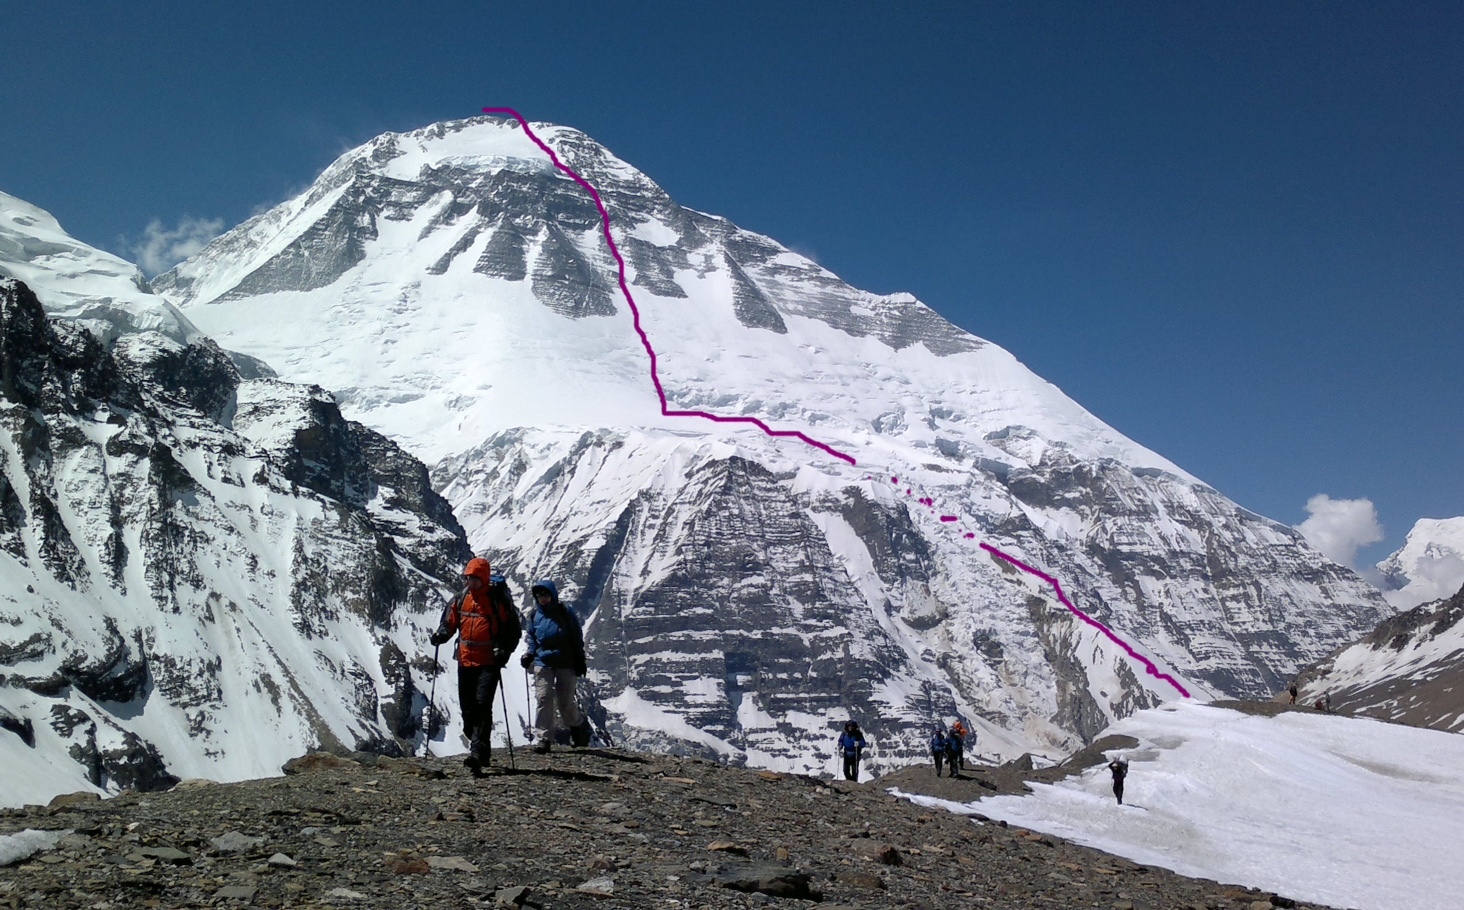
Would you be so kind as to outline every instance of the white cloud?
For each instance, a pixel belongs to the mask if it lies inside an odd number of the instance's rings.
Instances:
[[[1309,544],[1333,561],[1355,569],[1356,552],[1359,548],[1383,540],[1383,534],[1373,503],[1367,499],[1333,499],[1325,494],[1318,494],[1307,501],[1306,509],[1310,517],[1296,527]]]
[[[125,241],[126,246],[146,275],[150,277],[164,271],[202,249],[207,243],[223,231],[223,219],[199,219],[185,214],[180,220],[177,227],[171,230],[164,228],[162,221],[155,219],[148,224],[140,242]]]

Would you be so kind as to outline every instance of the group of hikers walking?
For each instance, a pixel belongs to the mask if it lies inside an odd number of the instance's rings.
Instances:
[[[949,769],[948,776],[953,778],[958,776],[963,767],[965,743],[968,730],[958,718],[948,731],[941,725],[936,725],[930,740],[930,749],[937,777],[941,776],[943,765]]]
[[[464,589],[445,606],[438,628],[428,638],[435,648],[458,636],[453,656],[458,663],[458,695],[463,728],[469,747],[464,763],[475,774],[491,762],[491,734],[494,695],[501,691],[502,673],[523,637],[528,642],[520,665],[533,675],[537,704],[532,731],[535,752],[548,753],[559,730],[568,730],[572,746],[589,745],[591,727],[577,705],[577,680],[588,672],[583,629],[573,610],[559,600],[557,586],[550,580],[538,581],[531,589],[535,602],[526,622],[520,618],[503,576],[493,573],[488,559],[472,558],[463,569]]]
[[[965,739],[971,732],[958,718],[948,730],[942,725],[936,726],[929,742],[937,778],[944,768],[949,768],[949,777],[957,777],[964,765]],[[859,764],[866,746],[866,740],[857,722],[849,720],[837,741],[836,750],[843,760],[843,775],[846,780],[857,781]]]
[[[535,753],[549,753],[559,732],[567,731],[573,747],[589,746],[591,735],[590,722],[578,708],[578,679],[588,673],[583,627],[572,609],[560,601],[556,584],[550,580],[539,581],[530,588],[535,603],[525,621],[515,607],[504,576],[493,573],[488,559],[472,558],[463,569],[464,588],[445,605],[438,628],[428,638],[435,649],[458,636],[453,655],[458,664],[458,695],[463,729],[469,748],[463,764],[476,775],[490,763],[494,694],[502,695],[502,673],[522,639],[527,639],[520,665],[532,675],[537,705],[531,731]],[[969,730],[959,718],[948,728],[936,725],[928,742],[937,777],[947,768],[949,777],[960,777]],[[857,722],[849,719],[836,742],[846,780],[857,781],[866,740]],[[1115,797],[1121,805],[1128,762],[1120,758],[1109,763]]]

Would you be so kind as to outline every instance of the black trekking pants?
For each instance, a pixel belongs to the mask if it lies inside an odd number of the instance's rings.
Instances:
[[[945,756],[944,752],[932,752],[933,759],[935,768],[936,776],[940,776],[942,769]]]
[[[1113,782],[1113,791],[1119,805],[1123,803],[1124,782],[1122,778],[1116,778]]]
[[[858,777],[858,767],[860,759],[857,754],[847,754],[844,756],[843,771],[845,779],[851,781],[857,781]]]
[[[471,754],[480,759],[486,759],[491,749],[492,709],[501,671],[493,667],[468,667],[460,665],[458,674],[459,700],[463,721],[464,732],[469,740]]]

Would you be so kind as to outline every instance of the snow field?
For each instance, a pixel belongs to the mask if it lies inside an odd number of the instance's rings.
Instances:
[[[1140,747],[1119,752],[1131,760],[1123,807],[1114,802],[1108,770],[1103,765],[1053,785],[1034,785],[1030,795],[993,797],[962,806],[915,795],[912,801],[982,814],[1187,875],[1266,889],[1291,898],[1365,910],[1456,910],[1464,889],[1464,865],[1458,858],[1464,839],[1464,736],[1361,719],[1293,712],[1269,719],[1194,703],[1177,703],[1138,713],[1105,731],[1137,737]]]

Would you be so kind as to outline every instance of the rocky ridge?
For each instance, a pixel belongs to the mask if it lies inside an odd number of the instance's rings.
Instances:
[[[1418,606],[1389,618],[1356,642],[1299,672],[1296,679],[1302,705],[1310,704],[1328,693],[1334,711],[1440,730],[1464,732],[1464,587],[1451,597]]]
[[[0,728],[0,751],[11,774],[0,791],[0,804],[89,784],[101,791],[162,788],[191,773],[237,779],[269,772],[284,755],[321,744],[399,752],[415,735],[424,700],[409,660],[467,552],[463,534],[448,506],[431,488],[425,468],[388,440],[344,418],[324,390],[263,378],[245,379],[227,354],[205,336],[127,330],[105,343],[82,321],[51,318],[25,283],[0,278]]]
[[[473,907],[579,908],[820,906],[825,907],[1101,908],[1108,910],[1267,910],[1273,907],[1315,908],[1277,895],[1175,875],[1040,834],[921,808],[885,793],[889,780],[857,784],[722,767],[704,760],[596,749],[542,756],[517,753],[511,769],[501,749],[487,775],[474,779],[452,760],[313,754],[289,763],[286,777],[226,784],[187,780],[166,794],[128,793],[105,801],[83,793],[0,814],[0,850],[22,845],[5,837],[30,830],[28,849],[12,849],[0,885],[0,908],[166,908],[230,906],[314,908]],[[981,793],[976,780],[947,781]]]

